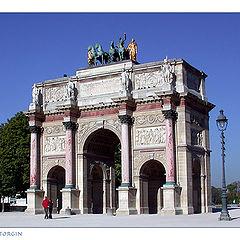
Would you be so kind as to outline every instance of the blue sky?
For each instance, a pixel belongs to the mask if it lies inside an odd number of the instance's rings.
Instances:
[[[220,136],[217,130],[215,121],[221,108],[229,120],[229,124],[226,133],[226,170],[227,184],[240,179],[239,148],[240,124],[239,120],[240,112],[238,105],[240,99],[239,95],[240,82],[239,78],[240,60],[240,34],[239,30],[240,14],[234,13],[145,13],[72,13],[57,14],[43,13],[20,14],[1,13],[0,18],[0,68],[1,78],[0,96],[1,108],[0,123],[4,123],[18,111],[27,110],[31,99],[31,86],[35,83],[49,79],[62,77],[64,73],[73,76],[78,68],[87,67],[87,46],[99,42],[106,51],[109,47],[111,39],[115,41],[126,32],[128,43],[133,36],[138,44],[139,53],[136,60],[141,63],[163,60],[167,56],[171,58],[182,58],[193,66],[207,74],[206,85],[208,100],[217,106],[210,112],[210,142],[212,151],[211,158],[212,186],[221,186],[221,161]]]

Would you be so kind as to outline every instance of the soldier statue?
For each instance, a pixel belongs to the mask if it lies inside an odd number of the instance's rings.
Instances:
[[[129,50],[129,55],[131,60],[136,61],[137,49],[137,43],[136,45],[135,40],[136,39],[132,38],[131,43],[128,45],[127,50]]]

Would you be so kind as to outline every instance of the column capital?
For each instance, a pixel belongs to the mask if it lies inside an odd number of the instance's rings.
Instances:
[[[41,127],[37,126],[30,126],[29,125],[30,133],[41,133]]]
[[[169,110],[163,110],[162,112],[166,120],[167,119],[173,119],[171,120],[176,121],[178,117],[178,113],[175,111],[171,109]]]
[[[67,121],[69,122],[63,122],[64,127],[65,125],[66,130],[75,130],[76,128],[76,123],[71,121]]]
[[[127,115],[120,115],[118,116],[119,118],[121,123],[124,124],[132,124],[133,122],[133,118],[131,116]]]

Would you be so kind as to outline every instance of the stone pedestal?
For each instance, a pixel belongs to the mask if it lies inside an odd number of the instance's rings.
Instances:
[[[72,214],[80,214],[79,203],[80,190],[69,188],[64,188],[61,190],[62,194],[62,208],[60,212],[60,214],[66,214],[66,209],[70,209]]]
[[[162,186],[163,194],[163,208],[160,212],[161,215],[177,215],[182,214],[183,211],[182,210],[180,206],[180,197],[181,187],[177,186],[179,185],[171,184],[166,184]]]
[[[42,206],[42,202],[44,198],[44,191],[37,189],[29,189],[26,191],[27,195],[27,209],[25,210],[25,214],[33,215],[36,214],[43,214],[44,212],[44,210]]]
[[[118,190],[119,198],[119,207],[116,212],[116,215],[130,215],[137,214],[136,203],[136,193],[137,189],[132,187],[120,187],[116,190]]]

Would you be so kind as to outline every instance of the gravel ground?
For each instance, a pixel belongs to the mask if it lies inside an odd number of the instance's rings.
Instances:
[[[185,215],[171,216],[149,215],[114,216],[104,215],[73,215],[69,216],[65,215],[53,214],[53,219],[44,219],[44,215],[26,215],[22,212],[12,212],[0,213],[0,228],[73,228],[136,228],[136,227],[165,228],[171,227],[184,228],[200,227],[207,228],[240,228],[240,208],[228,210],[233,220],[228,222],[224,221],[218,221],[218,218],[221,212],[203,214]]]

